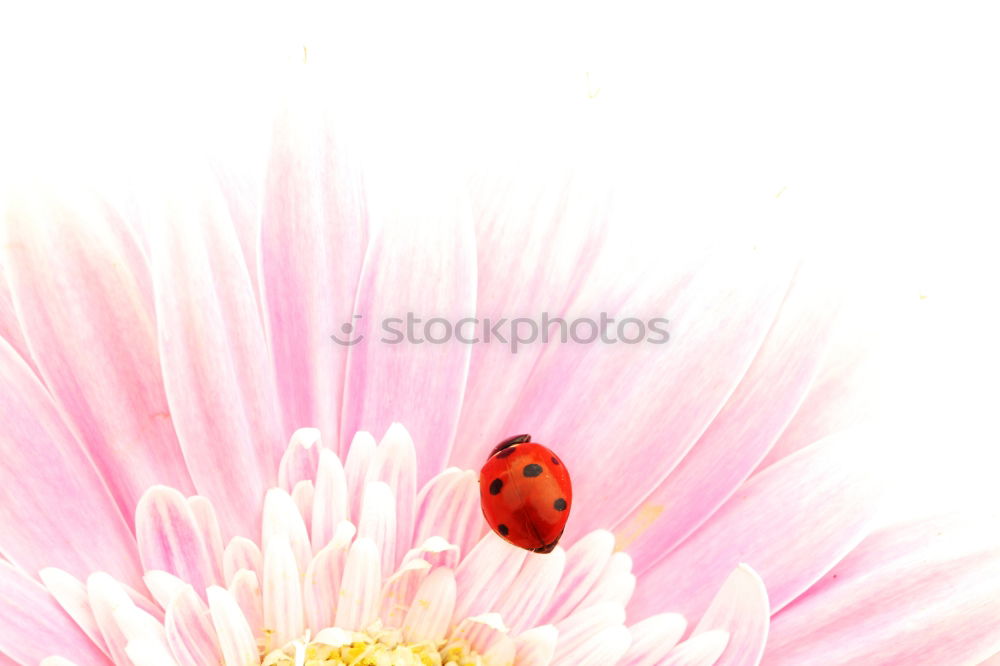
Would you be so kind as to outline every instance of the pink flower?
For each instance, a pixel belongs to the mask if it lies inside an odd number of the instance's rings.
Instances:
[[[732,247],[702,253],[685,246],[658,249],[655,263],[622,266],[602,199],[581,179],[555,192],[519,180],[478,182],[468,206],[432,172],[351,164],[321,115],[309,105],[279,115],[261,187],[185,164],[128,200],[115,206],[73,188],[22,187],[13,191],[3,225],[0,339],[0,664],[245,664],[398,663],[743,665],[748,664],[975,664],[1000,651],[1000,544],[995,535],[953,518],[872,530],[882,485],[873,440],[855,428],[839,356],[828,354],[835,301],[810,271],[764,249]],[[574,506],[562,545],[547,555],[527,553],[488,533],[480,514],[476,471],[495,442],[518,431],[559,450],[574,477]],[[407,314],[448,319],[589,316],[669,319],[668,344],[525,342],[516,355],[508,344],[383,344],[381,322]],[[358,344],[338,345],[329,336],[365,336]]]

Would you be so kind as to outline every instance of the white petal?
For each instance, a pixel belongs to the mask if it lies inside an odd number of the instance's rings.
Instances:
[[[128,657],[135,666],[178,666],[171,655],[162,644],[154,640],[146,639],[136,639],[128,642],[125,648]]]
[[[154,570],[150,570],[145,573],[143,577],[144,582],[156,601],[161,607],[166,608],[174,598],[183,588],[190,585],[173,575],[164,571]]]
[[[687,622],[684,617],[676,613],[664,613],[651,616],[633,625],[629,629],[632,636],[631,646],[621,662],[622,666],[655,666],[661,662],[669,652],[682,638],[687,627]]]
[[[359,430],[353,437],[344,462],[345,477],[347,482],[349,506],[349,514],[348,518],[356,522],[361,512],[361,500],[367,479],[368,468],[373,463],[376,452],[376,441],[369,432]]]
[[[570,655],[580,655],[579,647],[607,629],[623,626],[625,619],[625,611],[622,606],[612,603],[603,603],[578,611],[555,625],[559,632],[559,638],[553,664],[567,663],[566,658]]]
[[[78,666],[76,663],[59,656],[51,656],[43,659],[39,664],[39,666]]]
[[[106,573],[98,572],[88,577],[87,584],[88,600],[104,641],[112,658],[115,662],[128,663],[125,650],[127,639],[115,619],[114,614],[120,607],[133,606],[135,605],[122,585]]]
[[[662,662],[662,666],[713,666],[725,650],[729,640],[728,632],[718,630],[712,630],[693,637],[673,648]]]
[[[320,431],[314,428],[299,428],[292,435],[279,464],[278,477],[279,487],[290,493],[298,481],[315,479],[317,463],[321,448],[320,443]]]
[[[616,552],[611,557],[594,586],[577,606],[578,610],[600,603],[611,602],[626,605],[631,598],[636,586],[636,578],[632,571],[632,559],[626,552]]]
[[[286,540],[292,550],[299,571],[304,572],[312,556],[311,548],[307,529],[295,503],[287,492],[279,488],[272,488],[266,493],[262,521],[262,550],[266,553],[272,540],[277,536]]]
[[[742,564],[730,574],[693,631],[694,637],[708,630],[722,630],[730,634],[726,650],[716,662],[716,666],[740,666],[759,663],[767,641],[770,622],[770,609],[766,588],[758,574],[747,565]]]
[[[254,635],[264,634],[265,629],[263,614],[263,600],[259,580],[254,572],[247,570],[240,570],[234,576],[228,590],[232,597],[236,602]]]
[[[558,545],[551,553],[545,554],[529,553],[520,571],[514,581],[495,604],[495,610],[507,619],[513,633],[517,634],[535,625],[549,605],[565,568],[566,560],[566,552]]]
[[[335,528],[340,522],[348,519],[348,488],[344,468],[335,452],[324,448],[320,453],[316,477],[315,490],[312,512],[311,529],[313,550],[317,552],[327,545],[332,537]]]
[[[558,640],[559,633],[554,625],[543,625],[521,633],[515,640],[517,664],[525,666],[548,666],[553,660]]]
[[[207,594],[211,615],[226,666],[259,666],[259,660],[256,642],[248,624],[239,607],[229,592],[217,586],[209,587]]]
[[[401,424],[393,423],[387,430],[377,448],[375,460],[367,472],[368,483],[379,481],[386,483],[389,487],[395,500],[395,517],[396,529],[394,541],[398,546],[393,555],[401,554],[404,548],[411,543],[413,537],[417,475],[417,464],[416,453],[411,436]],[[395,568],[398,563],[398,558],[388,563],[388,567]],[[383,559],[383,571],[391,570],[386,567],[387,562]]]
[[[303,598],[307,625],[314,633],[331,626],[332,627],[347,555],[347,546],[331,543],[316,554],[307,568],[303,586]]]
[[[55,568],[46,568],[38,572],[42,582],[48,591],[72,619],[101,650],[108,654],[108,650],[105,644],[93,612],[90,606],[86,585],[65,571]]]
[[[312,510],[315,493],[315,487],[313,482],[309,480],[303,480],[296,484],[291,494],[293,501],[298,509],[307,530],[311,534]]]
[[[504,623],[502,616],[498,613],[491,612],[464,619],[452,630],[449,643],[459,643],[463,642],[476,652],[483,655],[495,644],[508,636],[510,630]]]
[[[381,584],[381,569],[379,553],[373,542],[366,538],[357,538],[349,550],[341,583],[341,590],[336,614],[335,625],[350,630],[360,631],[365,629],[377,618],[379,596]]]
[[[620,625],[616,625],[605,628],[598,633],[583,640],[566,652],[555,658],[553,662],[554,666],[603,666],[607,664],[615,664],[628,650],[631,640],[631,636],[627,628]]]
[[[201,496],[193,496],[188,498],[188,502],[208,552],[213,568],[213,573],[216,580],[221,580],[222,573],[223,541],[221,530],[214,507],[208,498]]]
[[[275,536],[271,538],[265,554],[263,589],[263,609],[265,626],[273,640],[270,648],[275,649],[294,639],[299,638],[305,630],[305,625],[300,574],[292,548],[285,536]]]
[[[395,570],[395,550],[396,528],[395,500],[389,486],[382,482],[373,482],[366,485],[361,512],[361,516],[358,525],[358,537],[370,539],[381,553],[381,570],[386,572]]]
[[[404,639],[414,642],[442,640],[445,636],[454,611],[456,592],[456,586],[454,572],[446,568],[438,568],[431,572],[422,582],[403,622]]]
[[[426,559],[409,559],[400,569],[387,579],[382,588],[380,606],[380,616],[385,626],[398,627],[403,625],[406,615],[421,584],[430,571],[432,566]]]

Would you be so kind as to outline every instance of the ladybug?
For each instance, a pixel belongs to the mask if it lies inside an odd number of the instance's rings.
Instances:
[[[572,491],[569,473],[559,457],[547,447],[531,441],[531,435],[521,434],[504,440],[494,448],[480,472],[481,507],[486,521],[496,533],[511,544],[536,553],[549,553],[555,548],[565,528],[572,502]]]

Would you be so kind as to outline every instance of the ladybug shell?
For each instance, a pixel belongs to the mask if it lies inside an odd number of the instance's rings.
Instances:
[[[483,466],[480,476],[481,505],[485,519],[493,530],[511,544],[537,553],[548,553],[554,549],[565,528],[572,501],[572,491],[569,473],[557,455],[545,446],[528,441],[508,445],[500,444]]]

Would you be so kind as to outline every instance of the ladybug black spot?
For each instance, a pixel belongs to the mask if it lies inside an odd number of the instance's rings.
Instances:
[[[543,470],[540,464],[532,464],[526,465],[523,469],[523,475],[530,478],[540,476]]]
[[[557,458],[553,456],[550,459],[553,464],[558,466],[560,463]]]
[[[489,487],[489,491],[491,495],[498,495],[501,491],[503,484],[502,479],[496,478],[491,482]]]
[[[567,506],[567,501],[563,498],[559,498],[554,501],[553,507],[558,511],[562,511],[566,510]]]
[[[507,536],[509,533],[509,528],[504,524],[499,524],[497,527],[498,532],[503,536]]]

